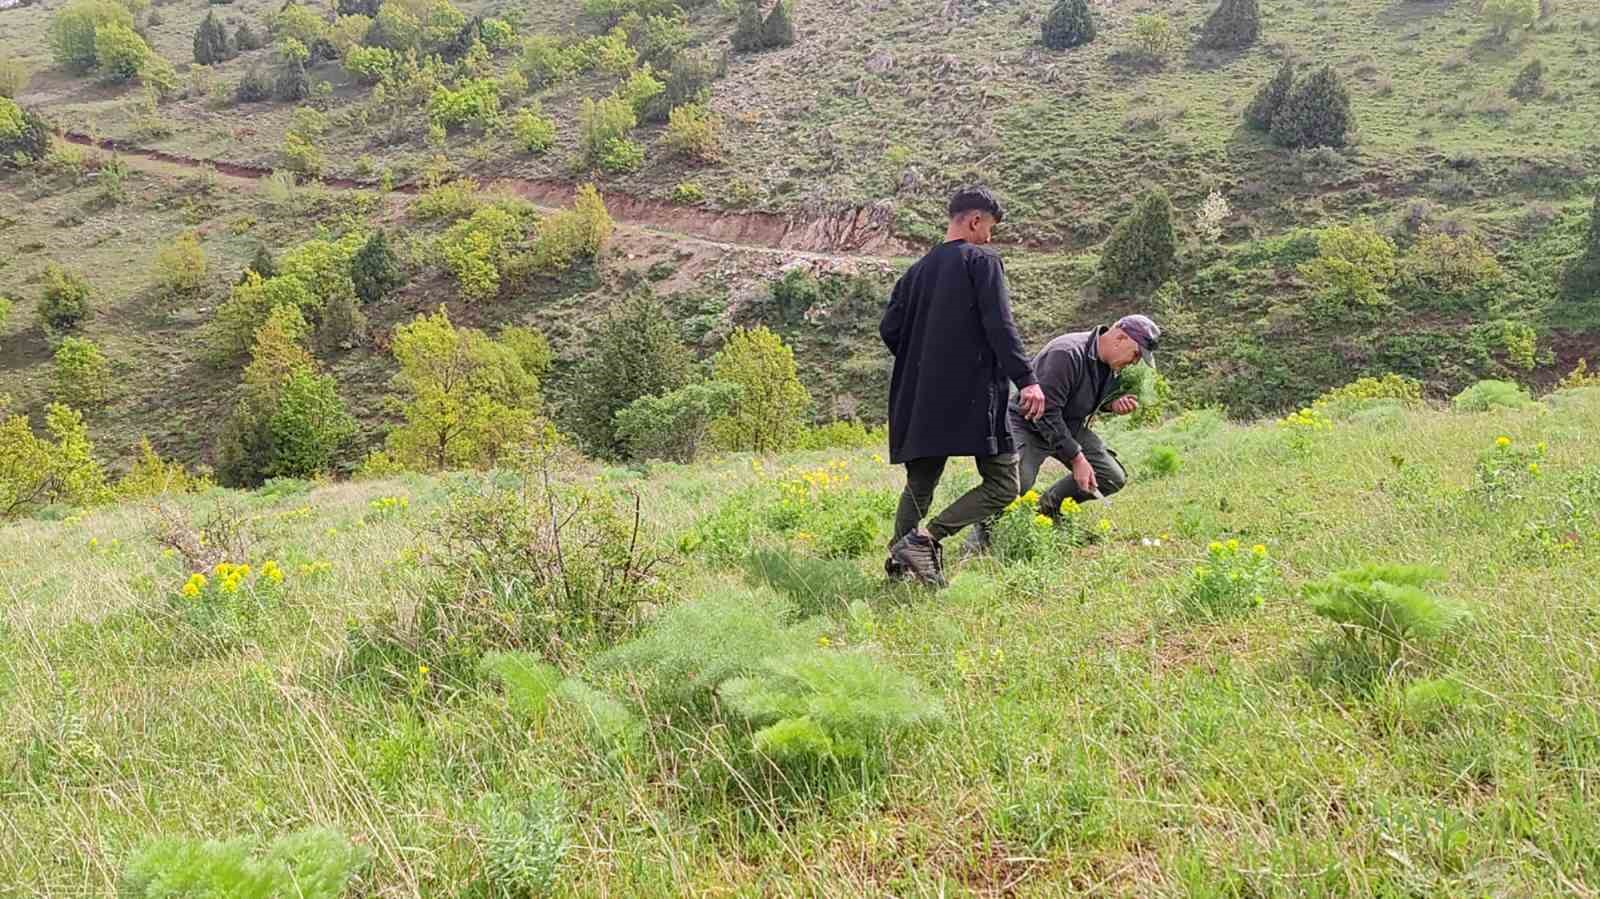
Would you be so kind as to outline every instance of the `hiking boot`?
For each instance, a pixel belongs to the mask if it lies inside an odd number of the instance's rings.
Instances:
[[[962,548],[962,558],[972,558],[988,554],[991,549],[991,537],[986,523],[980,523],[972,526]]]
[[[886,570],[891,565],[897,565],[911,578],[922,584],[938,587],[948,586],[943,574],[942,546],[929,536],[915,531],[904,537],[891,548]]]
[[[888,579],[892,581],[903,581],[910,578],[910,572],[898,561],[891,555],[885,559],[884,568],[885,574]]]

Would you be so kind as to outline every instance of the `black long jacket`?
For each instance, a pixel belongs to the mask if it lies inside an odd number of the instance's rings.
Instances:
[[[891,462],[901,463],[929,457],[987,456],[1016,451],[1005,422],[1010,381],[1022,389],[1037,382],[1015,326],[1002,262],[996,252],[958,239],[939,245],[907,270],[896,284],[880,325],[880,335],[894,358],[888,413]]]

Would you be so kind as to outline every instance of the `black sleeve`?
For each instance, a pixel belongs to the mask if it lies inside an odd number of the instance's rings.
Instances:
[[[896,283],[880,323],[879,334],[892,356],[897,354],[900,343],[901,332],[904,321],[906,308],[906,279],[903,275]]]
[[[1003,266],[995,254],[979,251],[968,256],[968,269],[973,281],[980,315],[988,342],[1007,378],[1019,388],[1024,388],[1038,383],[1014,323]]]
[[[1082,357],[1069,350],[1050,350],[1040,355],[1036,374],[1046,399],[1045,412],[1035,424],[1051,448],[1052,453],[1060,453],[1069,458],[1077,455],[1081,448],[1071,435],[1065,421],[1064,410],[1073,386],[1082,375]]]

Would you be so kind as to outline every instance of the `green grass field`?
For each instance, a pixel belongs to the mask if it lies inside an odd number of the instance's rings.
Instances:
[[[0,821],[0,892],[19,895],[109,894],[134,850],[154,835],[271,838],[311,824],[335,827],[372,852],[349,895],[489,896],[488,836],[474,810],[481,795],[552,797],[563,842],[554,895],[1015,895],[1242,896],[1587,895],[1600,888],[1594,801],[1600,743],[1595,603],[1599,393],[1563,391],[1527,409],[1470,413],[1369,403],[1300,440],[1278,425],[1239,426],[1196,412],[1154,431],[1106,431],[1135,476],[1125,492],[1080,514],[1096,541],[1048,551],[1031,563],[961,562],[953,587],[939,594],[881,588],[875,571],[888,517],[874,518],[870,546],[829,570],[867,572],[802,624],[818,655],[866,653],[920,683],[931,720],[871,743],[874,764],[800,773],[764,762],[722,688],[673,706],[651,701],[651,676],[599,652],[710,596],[736,594],[777,616],[786,601],[744,583],[739,554],[782,542],[809,556],[830,534],[774,530],[768,505],[783,483],[803,483],[795,515],[847,493],[880,510],[900,478],[872,452],[721,458],[696,467],[558,468],[572,489],[641,499],[645,551],[667,555],[640,605],[604,639],[565,639],[530,648],[611,697],[643,723],[628,742],[595,729],[596,700],[562,691],[532,718],[451,654],[393,655],[362,667],[374,624],[410,613],[439,582],[440,537],[452,493],[518,481],[509,473],[221,491],[162,504],[191,521],[234,509],[253,540],[232,562],[281,565],[282,586],[253,581],[250,617],[225,621],[198,613],[224,595],[182,596],[186,565],[151,539],[158,513],[130,504],[0,530]],[[1472,616],[1441,638],[1411,644],[1395,663],[1358,651],[1300,597],[1301,586],[1340,570],[1375,562],[1439,566],[1434,592]],[[1209,542],[1261,544],[1270,568],[1259,607],[1216,620],[1183,613]],[[1547,443],[1536,478],[1514,463],[1490,490],[1476,468],[1503,435],[1510,455]],[[689,649],[713,666],[738,629],[777,623],[719,618]],[[1182,468],[1161,478],[1140,462],[1156,444],[1177,448]],[[714,523],[756,520],[750,539],[719,542]],[[1441,680],[1449,697],[1432,703],[1408,687]]]

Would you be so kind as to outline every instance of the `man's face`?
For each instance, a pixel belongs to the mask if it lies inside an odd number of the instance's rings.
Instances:
[[[1108,350],[1102,360],[1109,366],[1118,371],[1141,360],[1141,351],[1139,345],[1119,328],[1114,327],[1106,334],[1110,338]]]
[[[976,245],[985,245],[991,242],[994,230],[998,223],[994,217],[987,213],[973,211],[966,214],[962,229],[964,239],[969,243]]]

